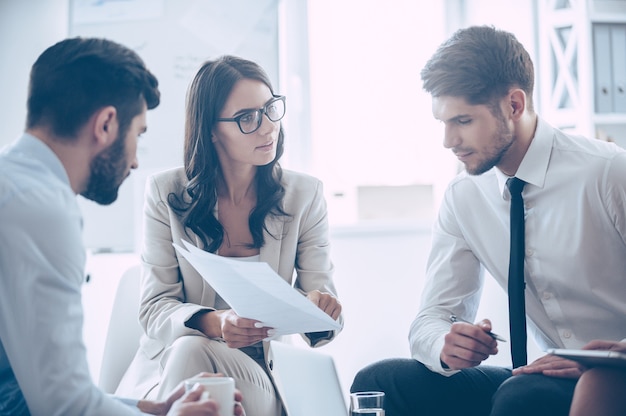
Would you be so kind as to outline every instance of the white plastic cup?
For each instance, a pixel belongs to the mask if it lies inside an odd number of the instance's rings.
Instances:
[[[190,391],[198,384],[202,385],[204,389],[202,399],[210,398],[219,404],[219,413],[225,416],[233,415],[235,402],[234,398],[235,390],[235,382],[233,378],[229,377],[194,377],[192,378],[186,379],[184,383],[186,391]]]

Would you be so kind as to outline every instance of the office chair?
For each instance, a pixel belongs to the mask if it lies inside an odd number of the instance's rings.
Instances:
[[[139,340],[143,332],[138,320],[139,306],[140,265],[136,265],[126,270],[119,282],[115,295],[111,317],[108,328],[104,349],[98,386],[107,393],[114,393],[119,383],[131,362],[139,346]]]

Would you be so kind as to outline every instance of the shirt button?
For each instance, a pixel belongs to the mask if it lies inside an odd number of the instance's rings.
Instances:
[[[529,248],[528,247],[525,251],[526,256],[532,256],[534,254],[534,250],[533,250]]]
[[[566,330],[566,331],[563,332],[563,336],[564,338],[569,339],[571,336],[571,332]]]
[[[544,300],[548,300],[552,298],[552,297],[551,293],[548,292],[544,292],[542,297],[543,297]]]

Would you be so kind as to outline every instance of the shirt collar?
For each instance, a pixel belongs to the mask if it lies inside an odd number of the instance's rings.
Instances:
[[[544,185],[550,158],[554,140],[554,131],[551,126],[539,117],[538,118],[535,134],[525,155],[515,175],[517,178],[521,179],[527,183],[541,188]],[[506,187],[506,181],[510,178],[496,167],[494,168],[500,192],[504,199],[508,199],[509,193]]]

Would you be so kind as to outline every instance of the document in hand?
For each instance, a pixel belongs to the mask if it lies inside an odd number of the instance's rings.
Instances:
[[[276,329],[276,336],[300,333],[334,330],[340,329],[340,325],[279,276],[266,262],[245,262],[227,258],[203,251],[183,240],[184,248],[174,243],[174,246],[239,316],[260,321],[266,326]]]

